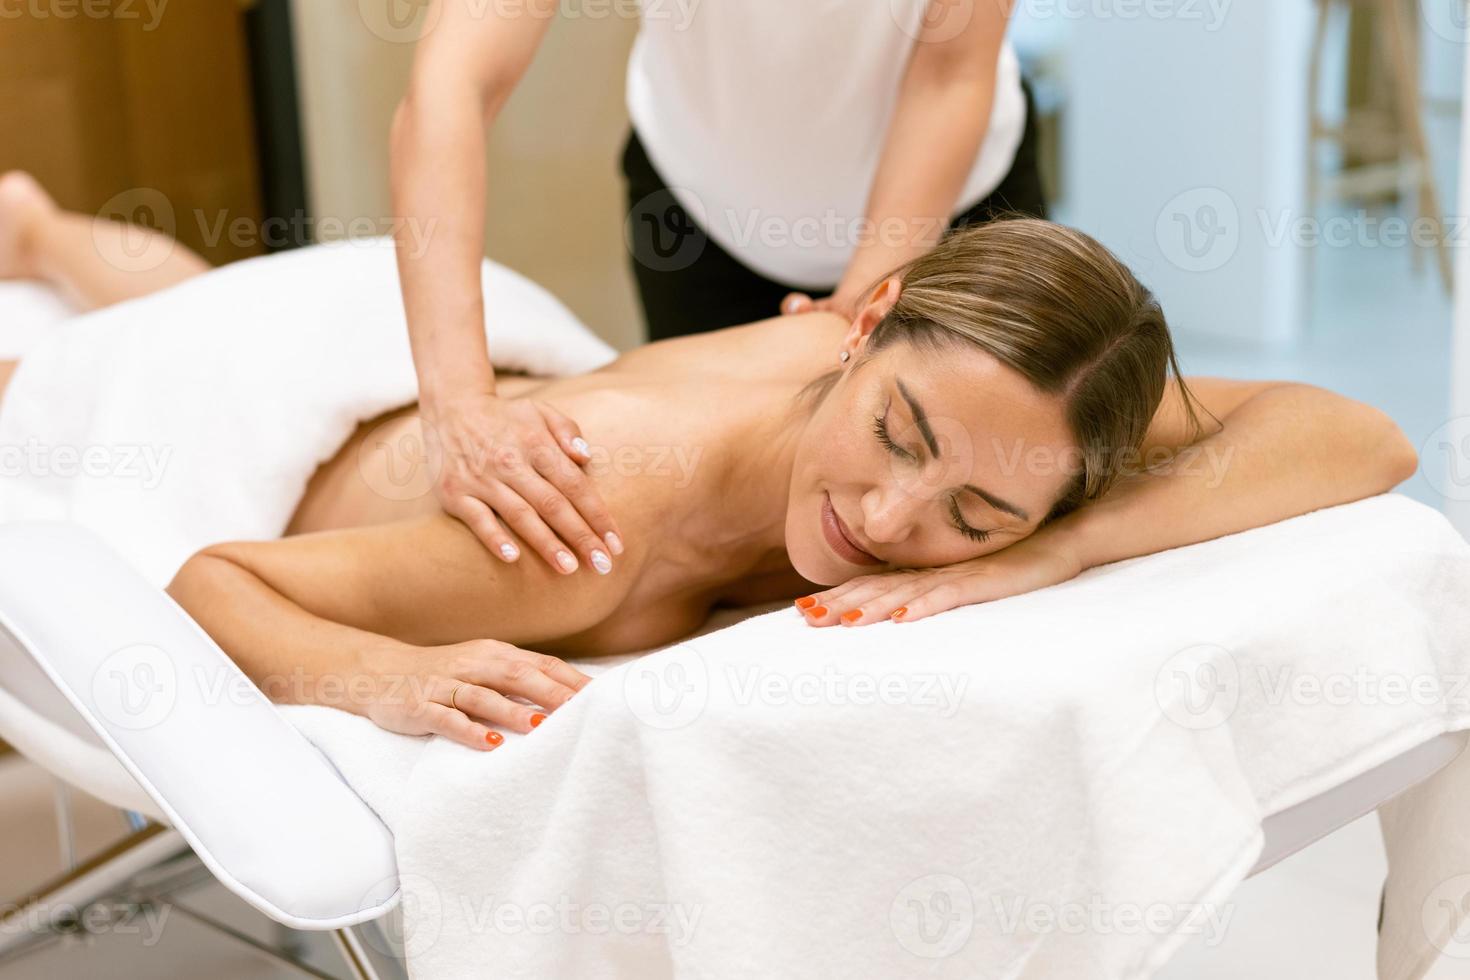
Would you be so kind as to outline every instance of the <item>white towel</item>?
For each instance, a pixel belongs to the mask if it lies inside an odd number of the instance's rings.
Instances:
[[[533,733],[484,755],[441,740],[406,740],[332,711],[287,709],[287,716],[323,748],[394,830],[405,888],[407,949],[415,978],[469,977],[490,963],[501,977],[975,976],[1017,978],[1146,978],[1191,934],[1224,939],[1234,911],[1229,895],[1257,861],[1263,818],[1348,780],[1439,733],[1470,728],[1470,691],[1451,685],[1470,674],[1470,548],[1441,515],[1402,496],[1385,495],[1225,538],[1091,570],[1070,583],[910,624],[812,630],[788,607],[609,670]],[[1385,944],[1435,952],[1420,927],[1421,884],[1395,889]],[[1422,852],[1437,885],[1470,868],[1453,862],[1465,813]],[[413,741],[421,746],[406,780],[383,780],[380,763]],[[1413,813],[1390,836],[1390,853],[1433,828]]]
[[[195,549],[220,540],[274,538],[284,530],[315,468],[337,452],[358,423],[416,400],[416,389],[391,240],[371,239],[317,247],[236,263],[163,292],[58,323],[28,349],[0,405],[0,519],[71,519],[103,534],[153,580],[165,583]],[[550,294],[515,272],[487,262],[483,278],[492,355],[501,368],[551,376],[592,370],[616,356]]]

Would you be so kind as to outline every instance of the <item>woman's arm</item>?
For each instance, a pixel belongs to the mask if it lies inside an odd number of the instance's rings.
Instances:
[[[1085,568],[1211,539],[1386,492],[1413,475],[1419,462],[1414,446],[1391,419],[1379,409],[1314,386],[1297,383],[1236,381],[1216,378],[1189,378],[1186,382],[1223,426],[1204,418],[1206,436],[1191,444],[1180,390],[1172,384],[1141,451],[1145,465],[1155,456],[1172,456],[1169,462],[1120,482],[1113,492],[1044,528]]]
[[[905,74],[865,212],[872,235],[860,242],[844,276],[833,296],[816,304],[796,293],[783,304],[783,313],[810,312],[814,307],[851,316],[864,290],[888,272],[934,247],[947,229],[987,131],[993,103],[997,65],[1011,6],[1010,0],[958,5],[951,0],[932,0]],[[955,33],[960,18],[965,18],[963,29]]]
[[[418,43],[409,89],[393,120],[390,151],[398,265],[427,441],[444,461],[434,491],[445,511],[463,521],[486,547],[506,563],[516,561],[520,552],[502,522],[561,573],[572,574],[583,561],[605,575],[623,544],[603,501],[580,468],[590,457],[575,423],[539,402],[498,398],[484,331],[481,267],[485,241],[486,132],[529,65],[557,11],[555,0],[528,0],[505,7],[473,0],[436,0],[427,18],[428,32]]]
[[[1414,473],[1418,457],[1412,445],[1390,418],[1375,408],[1308,384],[1193,378],[1185,380],[1205,410],[1223,424],[1202,418],[1206,433],[1193,442],[1180,388],[1172,382],[1140,452],[1142,465],[1158,464],[1125,477],[1107,494],[1001,551],[945,568],[897,572],[859,578],[816,596],[829,612],[814,625],[836,625],[845,611],[863,610],[850,626],[879,621],[904,608],[900,621],[912,621],[954,607],[1019,594],[1070,579],[1090,567],[1212,539],[1388,491]]]
[[[485,720],[528,732],[537,710],[507,698],[521,697],[552,711],[589,680],[562,661],[514,647],[547,635],[550,622],[558,634],[592,626],[620,602],[622,587],[609,578],[575,585],[538,563],[509,568],[490,557],[461,523],[442,515],[416,521],[299,536],[278,541],[222,544],[205,549],[184,564],[167,591],[274,701],[331,705],[368,716],[387,729],[413,734],[440,733],[475,747],[487,747]]]

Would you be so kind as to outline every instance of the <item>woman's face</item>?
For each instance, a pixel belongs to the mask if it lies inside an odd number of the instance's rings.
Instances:
[[[788,554],[797,573],[817,584],[834,585],[860,575],[898,568],[942,566],[997,551],[1032,533],[1071,481],[1080,459],[1059,398],[1039,393],[1018,373],[974,346],[959,343],[937,354],[900,341],[873,355],[862,355],[867,332],[860,317],[848,342],[854,357],[811,419],[797,447],[785,527]]]

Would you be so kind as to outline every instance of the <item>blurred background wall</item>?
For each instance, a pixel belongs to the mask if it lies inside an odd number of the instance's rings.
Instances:
[[[178,221],[177,209],[158,209],[157,203],[177,202],[211,219],[221,213],[258,223],[261,216],[261,187],[245,25],[236,6],[219,2],[167,5],[160,14],[135,4],[130,18],[66,17],[39,6],[44,16],[27,15],[19,4],[0,8],[0,170],[25,169],[39,176],[64,208],[146,221],[163,227],[218,264],[257,253],[248,242],[209,235],[213,221]],[[145,186],[161,193],[162,199],[137,193]]]
[[[643,333],[622,236],[624,200],[617,160],[628,127],[621,78],[638,21],[619,16],[565,17],[555,24],[526,78],[501,115],[489,140],[488,254],[548,287],[611,344],[625,349],[641,342]],[[393,113],[406,85],[419,21],[389,22],[381,0],[295,0],[292,13],[300,59],[299,79],[309,196],[317,217],[391,216],[386,139]]]

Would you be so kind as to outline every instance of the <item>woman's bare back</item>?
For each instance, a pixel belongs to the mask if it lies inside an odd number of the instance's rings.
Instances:
[[[731,557],[680,534],[677,517],[712,493],[710,475],[722,468],[731,430],[751,411],[791,395],[815,374],[845,325],[834,317],[818,315],[774,321],[639,348],[595,372],[562,379],[503,377],[497,388],[503,397],[535,396],[578,420],[594,454],[586,469],[615,512],[628,540],[643,546],[618,561],[610,578],[624,587],[609,616],[543,649],[564,652],[628,649],[664,642],[695,629],[714,604],[751,602],[786,596],[802,588],[802,580],[781,563],[744,568]],[[363,424],[311,480],[287,531],[291,535],[443,517],[432,490],[433,471],[416,406],[408,406]],[[583,568],[572,579],[595,574]]]

